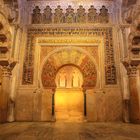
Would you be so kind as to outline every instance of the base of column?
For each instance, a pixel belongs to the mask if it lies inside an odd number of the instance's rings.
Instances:
[[[54,116],[52,116],[52,120],[50,121],[55,122],[56,122],[56,117]]]
[[[6,111],[3,109],[1,109],[0,112],[0,123],[6,123],[7,121],[7,111]]]
[[[130,120],[130,123],[139,124],[140,124],[140,119],[136,119],[138,120]]]

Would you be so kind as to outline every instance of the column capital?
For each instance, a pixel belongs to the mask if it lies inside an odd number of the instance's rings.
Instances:
[[[7,61],[7,64],[1,65],[0,63],[0,67],[2,71],[2,75],[5,76],[10,76],[12,71],[14,68],[17,62],[16,61],[10,62]]]
[[[129,77],[136,77],[137,75],[138,66],[133,65],[129,65],[129,67],[127,67],[127,73]]]
[[[2,69],[2,77],[7,77],[11,76],[11,68],[7,66],[3,66]]]
[[[137,72],[139,64],[140,63],[135,63],[131,61],[125,61],[123,62],[122,62],[125,67],[127,71],[128,76],[131,77],[136,77],[137,76]]]

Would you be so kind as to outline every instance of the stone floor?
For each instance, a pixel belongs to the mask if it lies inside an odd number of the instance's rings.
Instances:
[[[140,140],[140,125],[129,124],[117,123],[96,123],[76,122],[62,122],[50,123],[42,122],[38,123],[26,122],[16,122],[14,123],[4,124],[0,124],[0,140]]]

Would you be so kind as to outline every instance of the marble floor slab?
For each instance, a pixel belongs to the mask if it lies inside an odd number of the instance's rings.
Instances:
[[[140,140],[140,125],[129,124],[119,123],[97,123],[77,122],[57,122],[53,123],[41,122],[16,122],[14,123],[0,124],[0,140]]]

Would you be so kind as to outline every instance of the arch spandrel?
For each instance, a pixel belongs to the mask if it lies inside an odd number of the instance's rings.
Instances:
[[[81,71],[83,75],[84,82],[83,84],[83,88],[94,88],[96,86],[97,80],[97,69],[93,61],[85,54],[79,51],[75,50],[69,52],[69,50],[63,50],[59,52],[57,52],[55,53],[48,58],[44,64],[42,69],[41,78],[43,88],[56,88],[55,77],[57,73],[57,72],[62,66],[67,65],[74,65],[78,67]]]

